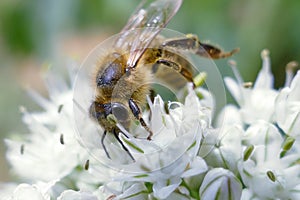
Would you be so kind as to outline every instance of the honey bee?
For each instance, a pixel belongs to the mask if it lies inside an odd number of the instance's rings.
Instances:
[[[126,130],[130,130],[131,122],[137,119],[148,133],[147,140],[151,140],[153,133],[143,118],[141,110],[146,105],[146,96],[150,93],[154,75],[158,68],[164,66],[173,70],[178,73],[189,82],[193,83],[193,73],[191,69],[191,65],[185,57],[180,55],[180,51],[188,51],[200,56],[209,57],[214,59],[223,58],[230,56],[238,50],[235,49],[230,52],[225,52],[211,45],[200,42],[196,36],[190,34],[182,38],[165,39],[158,35],[176,13],[181,5],[182,0],[156,0],[152,1],[146,0],[141,3],[136,11],[132,15],[113,45],[113,48],[109,49],[107,55],[98,61],[92,81],[95,92],[95,97],[89,108],[89,116],[100,125],[104,130],[101,140],[102,146],[108,158],[111,158],[109,153],[104,144],[104,139],[107,133],[113,134],[122,147],[134,161],[133,157],[127,148],[119,138],[119,133],[123,133],[117,125],[117,123],[123,126]]]

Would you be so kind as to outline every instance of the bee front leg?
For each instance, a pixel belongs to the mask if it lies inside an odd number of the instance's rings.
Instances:
[[[197,55],[214,59],[224,58],[232,56],[235,53],[239,51],[239,48],[233,49],[233,50],[229,52],[225,52],[218,48],[214,46],[209,44],[201,43],[197,36],[192,34],[188,34],[185,38],[172,39],[167,41],[162,44],[162,47],[172,48],[180,50],[184,50],[189,51]]]
[[[106,129],[103,133],[101,140],[101,144],[103,148],[103,149],[105,152],[108,158],[111,159],[111,158],[108,152],[104,143],[104,140],[107,133]]]
[[[136,102],[131,98],[129,100],[129,106],[135,118],[140,121],[141,125],[145,128],[148,133],[149,131],[149,134],[147,138],[147,140],[151,140],[151,138],[153,134],[153,133],[149,127],[147,125],[141,115],[141,111]]]

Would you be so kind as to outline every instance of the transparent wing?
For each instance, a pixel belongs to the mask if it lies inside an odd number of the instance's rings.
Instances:
[[[117,40],[115,46],[118,48],[127,47],[130,51],[130,55],[127,64],[127,68],[133,68],[137,62],[151,42],[155,37],[167,24],[170,20],[176,13],[181,6],[182,0],[143,0],[134,13],[133,13],[128,22],[121,32],[120,36]]]

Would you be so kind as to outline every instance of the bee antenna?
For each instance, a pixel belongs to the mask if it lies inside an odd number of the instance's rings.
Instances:
[[[104,140],[107,132],[106,129],[103,133],[103,134],[101,138],[101,144],[103,148],[103,149],[105,152],[108,158],[111,159],[111,158],[108,152],[104,143]]]

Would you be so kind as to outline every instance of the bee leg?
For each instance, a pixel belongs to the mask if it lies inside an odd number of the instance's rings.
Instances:
[[[113,131],[113,133],[118,142],[120,143],[122,147],[127,153],[133,161],[135,161],[134,157],[132,155],[125,145],[123,143],[119,137],[117,132],[114,128]]]
[[[107,133],[106,129],[103,133],[101,140],[101,144],[108,158],[111,159],[111,158],[108,152],[104,143],[104,140]]]
[[[165,66],[169,67],[174,70],[181,74],[186,80],[192,83],[193,83],[193,87],[195,88],[195,83],[193,82],[193,78],[192,74],[189,70],[184,67],[183,68],[180,64],[173,61],[168,60],[164,59],[160,59],[156,61],[156,62],[157,65],[161,64]]]
[[[201,43],[197,36],[195,35],[189,34],[184,38],[182,38],[170,40],[167,41],[162,44],[162,47],[167,47],[182,50],[190,51],[195,54],[204,57],[215,59],[230,57],[231,56],[235,53],[239,51],[239,48],[233,49],[233,50],[229,52],[225,52],[218,48],[214,46],[209,44]]]
[[[203,57],[207,57],[211,58],[216,59],[224,58],[232,56],[233,54],[238,52],[239,50],[239,48],[236,48],[229,52],[224,52],[218,48],[215,47],[209,44],[202,43],[198,42],[200,43],[200,47],[196,50],[196,54]]]
[[[148,133],[149,131],[149,134],[147,138],[147,140],[151,140],[151,138],[153,134],[153,133],[147,125],[141,115],[141,113],[140,109],[136,103],[131,97],[129,100],[129,106],[131,110],[131,111],[136,119],[138,119],[143,127],[145,128]]]

